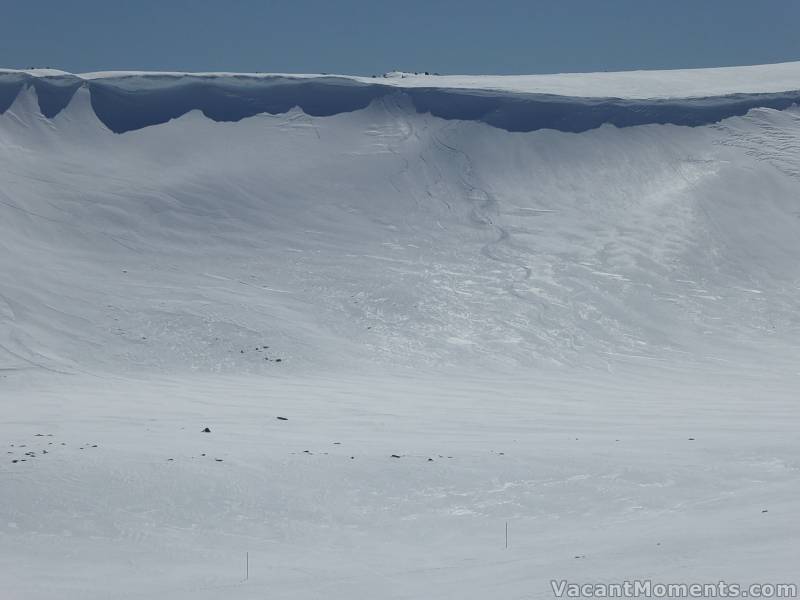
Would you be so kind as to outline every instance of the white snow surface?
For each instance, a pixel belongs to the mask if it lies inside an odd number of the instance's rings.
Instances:
[[[43,117],[34,87],[25,86],[0,119],[0,327],[0,598],[19,599],[504,598],[551,598],[550,579],[584,582],[797,582],[800,442],[797,435],[800,333],[800,110],[758,108],[707,126],[602,126],[579,134],[548,130],[514,133],[477,121],[446,120],[415,110],[403,95],[386,95],[360,110],[315,118],[295,109],[222,123],[193,111],[165,123],[116,135],[97,118],[85,86],[52,118]],[[649,98],[800,90],[800,63],[731,69],[499,78],[391,77],[388,85],[463,87],[571,95]]]

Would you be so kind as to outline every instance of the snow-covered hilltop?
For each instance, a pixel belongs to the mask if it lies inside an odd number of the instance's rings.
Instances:
[[[798,416],[800,327],[800,63],[728,69],[507,77],[406,76],[371,78],[322,75],[0,71],[0,396],[5,462],[0,463],[0,589],[12,599],[165,597],[177,600],[281,598],[551,598],[549,580],[784,581],[796,576]],[[250,581],[242,581],[248,551]]]
[[[33,69],[24,71],[0,69],[0,74],[24,74],[36,77],[64,77],[90,81],[100,79],[132,77],[175,77],[268,79],[273,77],[308,78],[332,77],[345,78],[364,83],[378,83],[400,87],[428,87],[487,90],[582,97],[607,97],[631,99],[704,97],[746,93],[774,93],[800,89],[800,61],[765,65],[698,69],[533,75],[496,76],[490,75],[469,76],[459,75],[423,75],[406,72],[395,72],[375,77],[363,77],[321,74],[209,73],[157,72],[139,71],[114,71],[76,74],[50,69]]]

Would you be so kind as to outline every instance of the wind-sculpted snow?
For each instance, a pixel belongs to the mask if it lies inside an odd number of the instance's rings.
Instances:
[[[162,123],[197,109],[214,121],[236,121],[262,113],[281,114],[297,107],[310,116],[329,116],[366,108],[370,102],[386,94],[387,89],[377,86],[368,86],[345,79],[330,78],[319,81],[277,77],[268,79],[242,79],[234,77],[216,78],[181,77],[147,81],[147,85],[139,87],[140,78],[126,79],[100,79],[88,83],[94,109],[100,120],[115,132],[120,133]]]
[[[667,100],[663,99],[640,100],[581,98],[527,94],[503,94],[475,91],[428,89],[412,89],[408,91],[418,112],[428,112],[440,118],[479,121],[512,132],[528,132],[545,129],[576,133],[587,131],[608,124],[623,127],[653,124],[669,124],[693,127],[712,124],[733,116],[740,116],[755,108],[770,108],[782,110],[800,102],[800,91],[769,94],[739,94],[721,97]]]
[[[43,115],[49,118],[55,117],[59,113],[68,105],[75,92],[82,84],[82,80],[70,75],[58,76],[53,76],[45,78],[33,77],[22,73],[14,74],[0,73],[0,113],[5,112],[10,106],[24,87],[29,86],[36,90],[40,108]]]
[[[122,133],[164,123],[196,109],[214,121],[236,121],[262,113],[282,114],[296,107],[311,116],[329,116],[364,109],[373,101],[390,96],[407,97],[418,112],[427,113],[448,120],[478,121],[512,132],[527,132],[545,129],[577,133],[610,124],[620,127],[654,124],[698,126],[716,123],[726,118],[743,115],[753,108],[785,109],[800,101],[800,90],[765,94],[736,94],[704,98],[652,99],[586,98],[500,91],[417,87],[403,88],[340,77],[318,77],[314,78],[180,75],[118,75],[86,80],[71,75],[36,77],[22,73],[0,73],[0,112],[5,111],[24,86],[34,86],[42,113],[51,119],[65,107],[78,87],[86,86],[90,92],[92,105],[99,119],[113,132]]]

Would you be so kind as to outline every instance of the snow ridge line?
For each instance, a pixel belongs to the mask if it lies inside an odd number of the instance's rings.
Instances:
[[[121,133],[163,123],[196,109],[214,121],[236,121],[262,113],[279,114],[298,107],[310,116],[329,116],[363,109],[378,100],[394,95],[406,96],[416,113],[428,113],[447,120],[477,121],[512,132],[527,132],[546,129],[578,133],[609,124],[620,127],[654,124],[668,124],[693,127],[712,124],[734,116],[740,116],[757,107],[784,110],[800,102],[800,90],[769,93],[743,93],[706,97],[644,99],[592,98],[493,90],[433,87],[400,87],[378,82],[373,83],[344,77],[238,76],[215,77],[191,75],[130,75],[85,79],[69,74],[39,77],[23,72],[0,72],[0,113],[5,113],[24,88],[34,88],[42,115],[51,118],[67,108],[78,88],[87,87],[96,116],[113,132]]]

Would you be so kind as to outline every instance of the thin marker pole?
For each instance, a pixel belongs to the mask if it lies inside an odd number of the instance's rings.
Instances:
[[[508,521],[506,521],[505,524],[505,549],[508,549]]]
[[[249,580],[249,552],[250,551],[246,552],[246,580]]]

